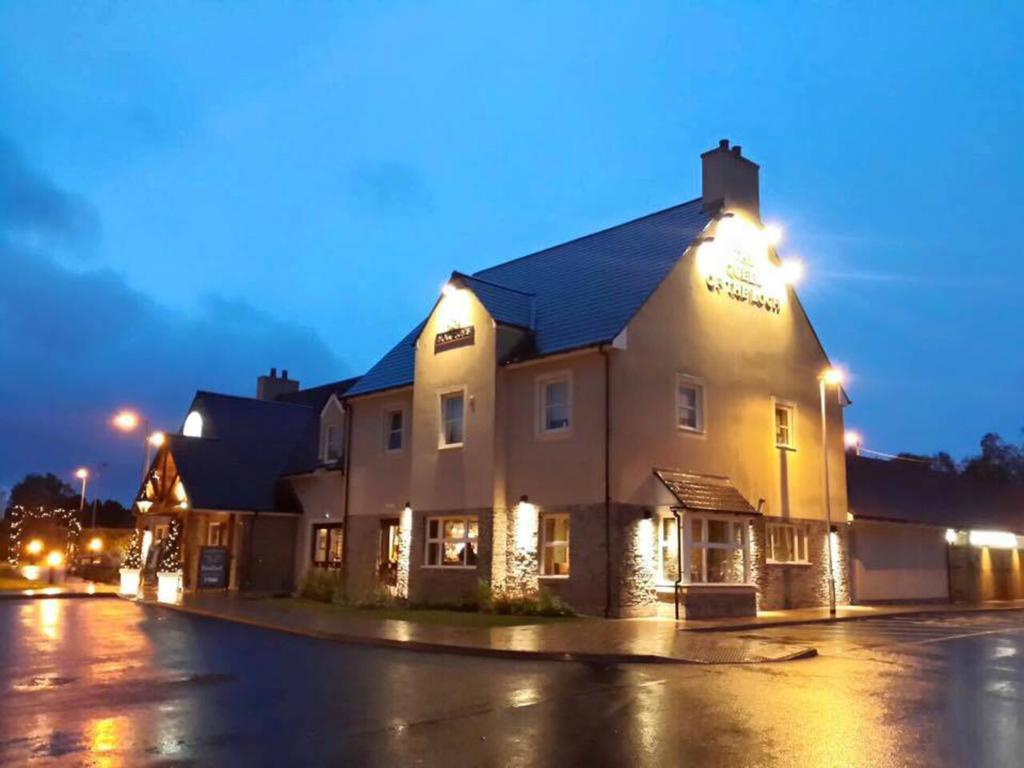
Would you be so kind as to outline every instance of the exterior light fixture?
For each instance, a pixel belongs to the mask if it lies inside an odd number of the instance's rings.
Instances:
[[[443,285],[441,291],[442,295],[446,297],[451,297],[457,290],[455,286],[448,282]]]
[[[1016,549],[1018,545],[1018,540],[1016,535],[1012,533],[1000,531],[982,530],[970,530],[968,540],[971,546],[980,547],[986,547],[996,549]]]
[[[803,278],[805,274],[805,266],[799,259],[789,258],[782,261],[780,266],[782,277],[785,283],[789,285],[794,285],[799,283]]]
[[[831,367],[822,372],[821,378],[822,382],[827,385],[841,385],[844,380],[844,376],[841,370],[835,367]]]
[[[25,551],[31,555],[37,555],[42,552],[44,545],[41,539],[33,539],[26,544]]]
[[[766,242],[769,246],[774,247],[778,246],[781,242],[783,238],[783,231],[780,225],[773,223],[769,223],[763,227],[762,231]]]
[[[51,551],[47,557],[47,565],[53,568],[59,567],[63,562],[64,559],[62,554],[58,551]]]
[[[88,549],[93,552],[97,553],[103,550],[103,540],[99,537],[93,537],[88,544]]]
[[[956,543],[958,538],[957,532],[953,528],[948,528],[945,533],[945,539],[947,543],[952,545]]]

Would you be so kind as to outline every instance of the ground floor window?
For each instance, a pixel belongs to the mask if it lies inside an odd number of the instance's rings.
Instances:
[[[427,534],[425,552],[425,565],[430,566],[455,567],[475,567],[477,563],[479,528],[477,518],[473,516],[461,516],[459,517],[436,517],[427,519]]]
[[[745,583],[749,580],[747,522],[741,518],[721,516],[691,515],[686,528],[689,582],[715,584]]]
[[[808,532],[806,526],[786,523],[769,523],[767,527],[767,563],[809,563],[808,546]]]
[[[215,547],[225,546],[227,542],[226,529],[226,524],[222,522],[217,521],[208,523],[207,532],[207,545]]]
[[[340,567],[342,560],[342,527],[339,523],[329,525],[313,525],[313,548],[312,561],[314,566],[327,567]]]
[[[541,519],[541,575],[548,577],[569,577],[570,560],[569,554],[570,516],[566,513],[543,515]]]

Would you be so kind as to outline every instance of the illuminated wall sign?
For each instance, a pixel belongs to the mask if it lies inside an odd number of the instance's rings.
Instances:
[[[701,244],[697,254],[698,269],[710,291],[724,294],[735,300],[755,306],[774,314],[780,313],[786,297],[786,284],[781,268],[771,260],[769,248],[761,228],[742,216],[734,215],[722,219],[717,225],[712,239]]]
[[[475,340],[475,331],[473,326],[464,326],[450,329],[436,334],[434,350],[435,354],[444,351],[460,347],[473,345]]]

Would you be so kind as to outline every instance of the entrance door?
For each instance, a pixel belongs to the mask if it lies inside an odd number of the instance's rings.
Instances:
[[[383,586],[393,588],[397,586],[398,563],[399,553],[399,519],[381,520],[379,544],[378,567],[378,575],[379,583]]]

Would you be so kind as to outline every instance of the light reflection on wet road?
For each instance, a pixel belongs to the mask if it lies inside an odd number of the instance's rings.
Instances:
[[[660,765],[797,766],[1019,765],[1024,743],[1021,690],[1024,680],[1024,616],[1015,614],[929,619],[885,619],[836,625],[780,628],[745,634],[819,645],[823,656],[813,660],[750,666],[599,666],[546,662],[533,663],[357,648],[189,616],[117,600],[0,600],[0,764],[119,766],[154,765]]]

